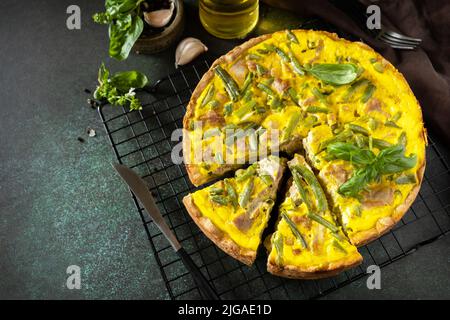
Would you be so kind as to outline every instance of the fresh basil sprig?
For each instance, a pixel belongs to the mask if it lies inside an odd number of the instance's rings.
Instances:
[[[144,26],[143,20],[140,16],[140,4],[145,0],[105,0],[105,12],[97,13],[93,15],[93,19],[96,23],[109,25],[109,39],[110,37],[109,52],[110,56],[119,60],[123,60],[127,58],[134,44],[141,34],[143,30]]]
[[[335,142],[327,146],[327,152],[336,159],[340,159],[352,162],[355,166],[364,166],[372,163],[376,157],[372,151],[368,149],[362,149],[350,143],[340,142]]]
[[[315,64],[309,68],[305,68],[307,72],[326,83],[337,85],[349,84],[355,80],[358,76],[358,69],[356,65],[349,63],[345,64]]]
[[[359,198],[359,193],[371,182],[377,180],[378,174],[371,165],[366,167],[358,169],[349,180],[348,180],[339,187],[338,192],[343,195],[349,197]]]
[[[412,154],[409,158],[404,155],[405,147],[402,145],[396,145],[389,148],[384,149],[378,154],[376,163],[378,171],[382,174],[389,174],[398,173],[408,169],[412,168],[416,165],[417,161],[417,156]]]
[[[117,72],[110,77],[110,73],[102,62],[98,75],[98,81],[99,83],[94,93],[94,98],[98,100],[105,100],[114,105],[129,105],[130,110],[141,110],[142,106],[135,94],[134,90],[137,88],[142,88],[146,86],[148,82],[147,76],[137,71]]]
[[[382,175],[398,173],[413,168],[417,162],[417,157],[414,153],[408,157],[405,154],[405,147],[401,144],[392,146],[382,150],[377,156],[369,149],[360,148],[350,143],[336,142],[327,146],[327,153],[334,158],[352,162],[358,168],[350,179],[339,187],[338,192],[343,195],[357,198],[359,194],[368,184],[381,178]]]

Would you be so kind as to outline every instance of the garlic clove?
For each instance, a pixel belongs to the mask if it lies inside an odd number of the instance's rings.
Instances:
[[[164,9],[153,11],[148,12],[144,12],[144,19],[149,26],[157,28],[163,27],[169,23],[174,11],[174,4],[172,1],[170,4],[170,8],[168,9]]]
[[[176,50],[175,59],[175,66],[176,68],[181,65],[184,65],[194,60],[198,56],[202,53],[206,52],[208,49],[199,39],[188,37],[181,41],[178,45]]]

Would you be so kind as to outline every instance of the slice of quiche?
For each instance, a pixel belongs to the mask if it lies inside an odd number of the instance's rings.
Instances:
[[[279,220],[275,231],[267,244],[269,248],[269,254],[267,266],[270,273],[277,275],[291,278],[314,279],[332,276],[344,270],[359,264],[363,260],[355,246],[351,244],[341,228],[336,222],[329,209],[325,193],[311,169],[302,156],[296,154],[294,159],[288,162],[289,168],[292,174],[291,184],[286,197],[280,208]]]
[[[183,201],[187,210],[195,222],[208,238],[229,255],[248,265],[254,262],[261,239],[261,235],[267,224],[286,165],[286,160],[272,155],[267,158],[253,164],[246,169],[237,170],[234,177],[222,180],[186,196]]]
[[[425,166],[425,143],[423,126],[414,126],[413,119],[419,116],[416,110],[412,109],[406,114],[399,112],[389,121],[384,112],[385,105],[380,103],[381,114],[361,117],[345,124],[336,131],[325,125],[314,127],[302,142],[309,162],[319,171],[319,177],[331,202],[339,221],[352,243],[358,246],[364,245],[386,233],[401,219],[416,197],[423,177]],[[412,125],[407,133],[404,129],[408,125]]]
[[[339,216],[339,221],[353,244],[361,246],[379,237],[391,229],[403,216],[414,200],[420,188],[420,184],[423,177],[425,163],[423,158],[414,154],[409,154],[404,145],[398,144],[380,149],[376,148],[361,148],[350,142],[336,142],[327,147],[327,157],[332,160],[326,163],[320,171],[319,178],[327,188],[327,192],[331,197],[334,209]]]

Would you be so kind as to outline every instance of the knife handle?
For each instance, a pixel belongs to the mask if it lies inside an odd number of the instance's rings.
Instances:
[[[201,293],[204,299],[211,300],[220,300],[220,298],[215,291],[211,286],[204,276],[200,270],[186,251],[181,247],[177,252],[184,264],[187,268],[191,274]]]

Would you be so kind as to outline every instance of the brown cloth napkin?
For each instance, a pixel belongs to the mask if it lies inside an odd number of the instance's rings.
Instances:
[[[413,0],[409,1],[399,0],[361,0],[365,5],[376,4],[381,8],[381,23],[388,28],[409,36],[423,39],[419,48],[413,51],[395,50],[366,34],[364,30],[345,13],[326,0],[262,0],[272,6],[293,11],[305,17],[316,16],[343,31],[359,38],[380,53],[402,72],[420,103],[422,107],[426,128],[450,142],[450,0]]]

